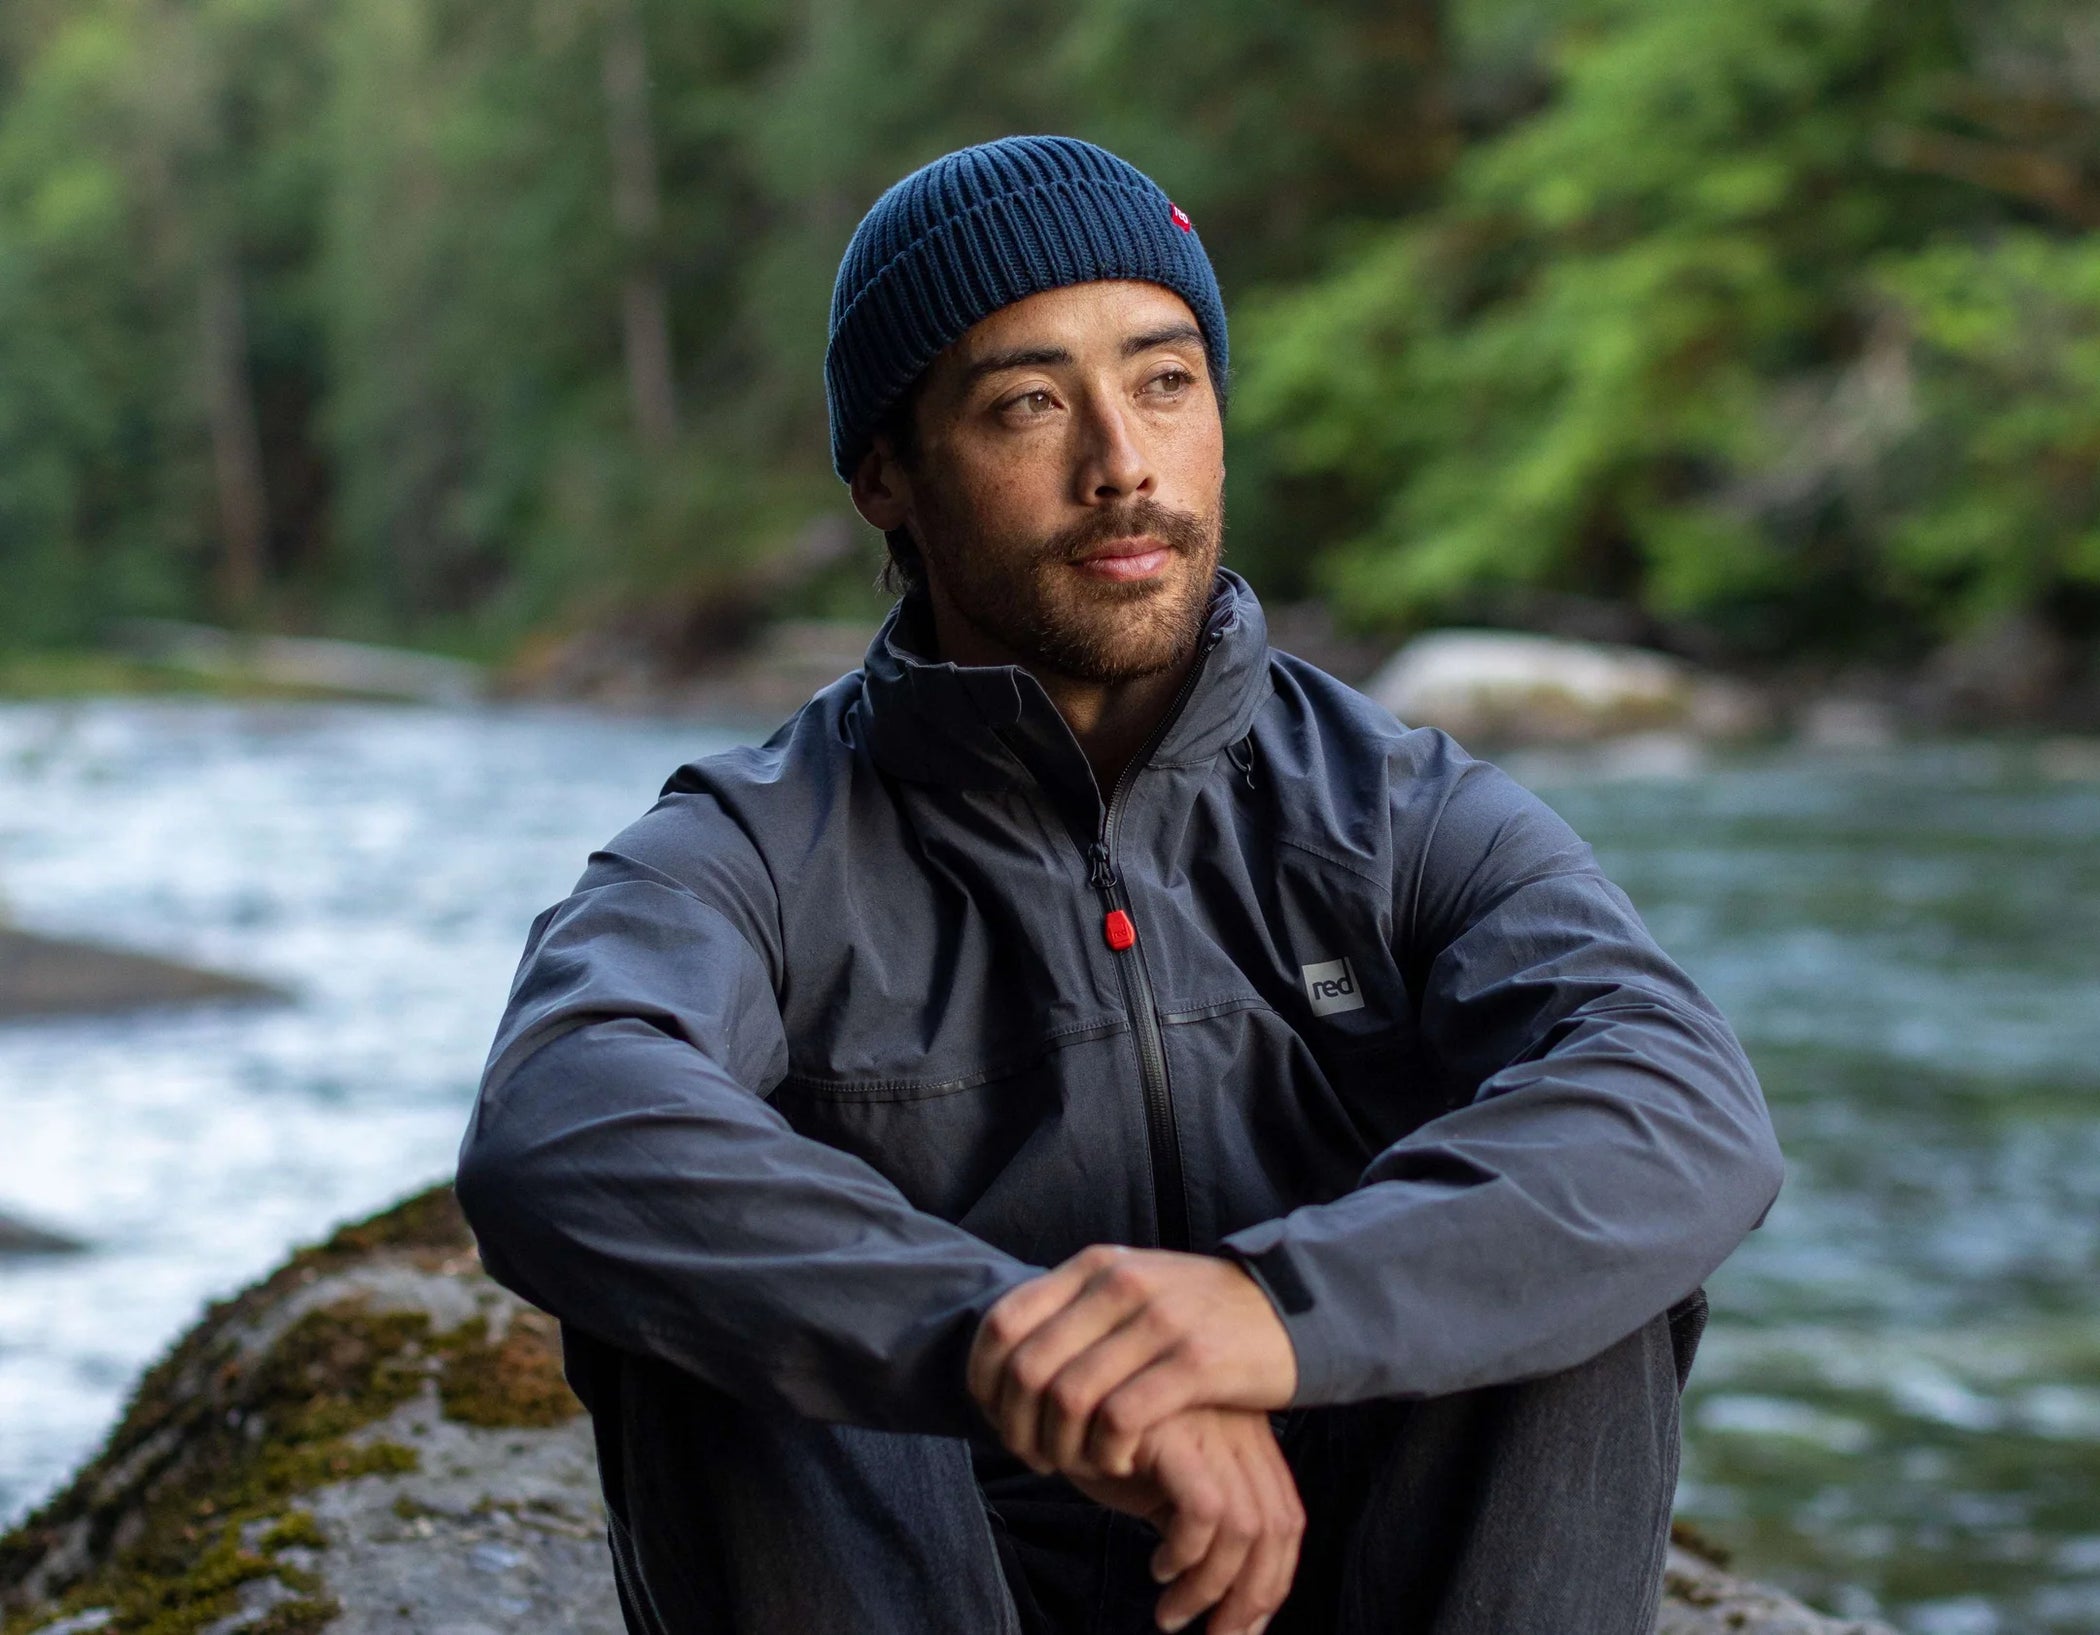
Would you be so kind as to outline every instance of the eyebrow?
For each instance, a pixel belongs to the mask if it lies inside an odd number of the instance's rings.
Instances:
[[[1203,341],[1201,331],[1196,325],[1183,321],[1179,321],[1125,340],[1121,354],[1127,358],[1178,341],[1195,341],[1200,345]]]
[[[1069,349],[1053,346],[1019,347],[988,354],[967,366],[962,384],[965,390],[987,375],[1018,368],[1070,365],[1074,360]],[[1129,358],[1174,342],[1203,341],[1200,329],[1189,322],[1177,322],[1124,339],[1120,349],[1122,357]]]

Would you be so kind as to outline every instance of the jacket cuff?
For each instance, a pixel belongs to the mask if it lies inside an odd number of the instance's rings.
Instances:
[[[1324,1333],[1318,1303],[1286,1237],[1283,1220],[1272,1220],[1238,1231],[1220,1242],[1217,1252],[1244,1268],[1273,1305],[1292,1345],[1296,1360],[1297,1384],[1290,1404],[1294,1407],[1330,1402],[1338,1371],[1331,1341]]]

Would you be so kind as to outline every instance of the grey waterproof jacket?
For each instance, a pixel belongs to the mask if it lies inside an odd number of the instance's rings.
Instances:
[[[1759,1086],[1734,1036],[1550,808],[1437,730],[1412,730],[1316,667],[1274,649],[1245,580],[1221,569],[1194,669],[1148,747],[1105,792],[1046,694],[1024,669],[939,663],[923,598],[901,600],[854,671],[819,693],[763,745],[710,755],[676,772],[656,806],[591,859],[573,894],[535,920],[460,1157],[458,1192],[492,1274],[590,1340],[659,1357],[736,1397],[872,1427],[981,1434],[962,1371],[978,1318],[1008,1288],[1092,1243],[1159,1245],[1237,1256],[1270,1295],[1297,1350],[1300,1404],[1446,1392],[1551,1372],[1586,1359],[1693,1292],[1768,1210],[1782,1166]]]

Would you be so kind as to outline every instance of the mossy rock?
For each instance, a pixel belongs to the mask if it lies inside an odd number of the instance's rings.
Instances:
[[[212,1309],[143,1378],[108,1444],[62,1492],[0,1541],[0,1635],[442,1635],[622,1635],[587,1420],[561,1377],[555,1324],[486,1278],[449,1188],[436,1188],[296,1254],[268,1279]],[[1661,1635],[1888,1635],[1872,1626],[1834,1622],[1728,1573],[1687,1529],[1671,1548]]]
[[[106,1446],[65,1489],[0,1541],[0,1631],[169,1635],[294,1635],[326,1627],[340,1635],[471,1627],[491,1633],[555,1629],[614,1635],[621,1627],[606,1551],[587,1421],[562,1378],[556,1325],[486,1279],[449,1188],[436,1188],[298,1253],[264,1282],[216,1306],[145,1375]]]

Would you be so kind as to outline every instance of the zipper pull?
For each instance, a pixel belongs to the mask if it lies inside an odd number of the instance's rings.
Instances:
[[[1111,889],[1117,882],[1106,844],[1098,840],[1090,846],[1088,851],[1090,884],[1101,890]]]
[[[1133,946],[1136,940],[1135,927],[1127,912],[1121,909],[1108,911],[1104,918],[1104,937],[1108,947],[1119,954]]]

